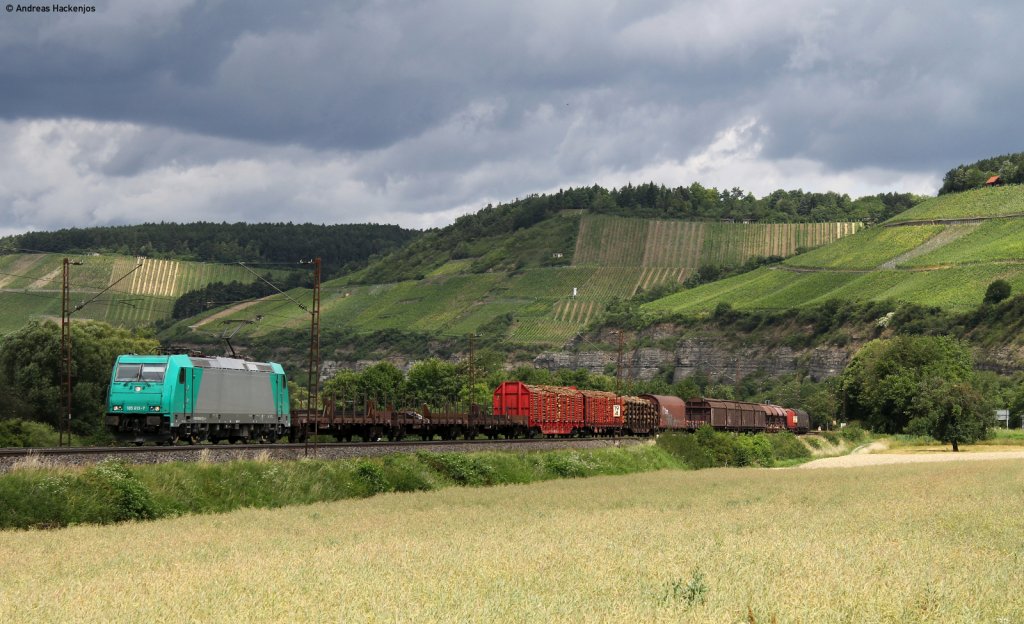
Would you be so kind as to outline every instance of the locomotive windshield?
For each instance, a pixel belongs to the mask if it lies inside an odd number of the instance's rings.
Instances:
[[[141,372],[141,364],[122,364],[117,367],[115,377],[115,381],[135,381],[139,379]]]
[[[166,369],[166,364],[142,364],[141,377],[142,381],[159,382],[163,382]]]
[[[166,369],[166,364],[122,364],[118,366],[115,375],[115,381],[136,381],[161,382],[163,381]]]

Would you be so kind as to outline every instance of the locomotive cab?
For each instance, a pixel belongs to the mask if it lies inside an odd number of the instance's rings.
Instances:
[[[170,362],[169,356],[145,356],[123,355],[118,357],[114,367],[108,393],[106,425],[119,437],[132,439],[138,443],[147,438],[172,437],[171,407],[173,402],[173,386],[165,383]],[[180,367],[171,365],[174,371]]]

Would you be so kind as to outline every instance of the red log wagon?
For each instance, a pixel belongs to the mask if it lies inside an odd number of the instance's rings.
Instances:
[[[518,425],[527,429],[530,434],[559,435],[572,435],[580,432],[585,428],[583,394],[574,387],[563,387],[532,385],[517,381],[507,381],[499,385],[495,390],[493,396],[493,414],[507,417]]]
[[[624,427],[623,399],[612,392],[589,390],[580,390],[584,398],[584,411],[585,429],[588,434],[614,434],[622,431]]]

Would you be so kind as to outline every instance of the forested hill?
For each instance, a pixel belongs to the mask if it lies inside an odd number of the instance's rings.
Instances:
[[[945,175],[939,194],[963,191],[983,187],[992,176],[999,176],[1002,184],[1024,184],[1024,152],[1020,152],[983,159],[967,165],[962,164],[949,170]]]
[[[760,199],[736,188],[724,192],[697,184],[674,188],[649,183],[606,190],[599,186],[572,188],[551,194],[537,194],[496,206],[489,205],[478,212],[460,217],[451,226],[430,232],[370,267],[354,279],[361,283],[384,283],[421,278],[450,261],[466,261],[465,270],[472,273],[569,264],[569,256],[551,258],[550,249],[569,250],[574,246],[577,224],[568,217],[572,211],[585,210],[589,213],[638,218],[709,222],[802,223],[853,222],[876,223],[888,219],[925,199],[908,193],[889,193],[852,199],[846,194],[778,190]],[[560,215],[567,218],[553,219],[540,232],[534,226]]]
[[[5,238],[0,243],[1,248],[61,253],[102,252],[136,256],[214,262],[288,263],[321,256],[325,274],[333,275],[362,266],[372,257],[386,254],[405,245],[422,233],[394,225],[360,224],[325,225],[281,223],[265,223],[261,224],[196,222],[187,224],[169,223],[154,223],[138,225],[64,229],[52,232],[32,232]]]
[[[888,193],[851,199],[849,195],[832,192],[818,193],[799,190],[777,190],[761,198],[735,187],[726,191],[704,187],[697,183],[684,187],[669,187],[649,183],[636,186],[629,185],[606,192],[599,187],[562,191],[553,197],[553,201],[576,203],[589,200],[591,211],[619,216],[695,220],[715,220],[728,219],[766,223],[789,223],[858,221],[870,223],[883,221],[911,207],[925,198],[906,193]]]

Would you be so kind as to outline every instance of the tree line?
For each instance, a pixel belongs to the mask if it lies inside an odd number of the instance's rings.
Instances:
[[[6,238],[0,246],[9,250],[20,249],[57,253],[103,252],[127,255],[212,262],[292,263],[321,256],[324,275],[332,276],[364,266],[371,258],[385,254],[404,245],[421,233],[394,225],[361,224],[319,225],[315,224],[271,223],[256,224],[199,222],[182,224],[161,222],[136,225],[63,229],[51,232],[31,232]]]
[[[595,213],[627,217],[705,221],[727,220],[778,223],[858,221],[869,223],[881,222],[913,206],[924,198],[907,193],[887,193],[853,199],[847,194],[778,190],[760,198],[736,188],[725,190],[705,187],[697,183],[673,188],[651,183],[634,186],[630,184],[609,190],[597,185],[559,190],[551,194],[534,194],[496,205],[489,204],[477,212],[461,216],[451,226],[428,231],[420,238],[387,257],[386,261],[374,263],[359,279],[364,283],[379,283],[422,278],[426,273],[448,260],[480,257],[526,230],[565,211],[584,210]],[[528,235],[535,238],[545,235],[535,230]],[[518,251],[514,246],[507,252],[514,254]],[[569,243],[576,241],[574,231]],[[478,267],[482,272],[490,267]]]
[[[947,171],[943,179],[943,184],[939,191],[939,195],[948,193],[957,192],[983,187],[992,176],[998,176],[1004,184],[1019,184],[1024,183],[1024,152],[992,157],[980,160],[970,164],[962,164]]]

